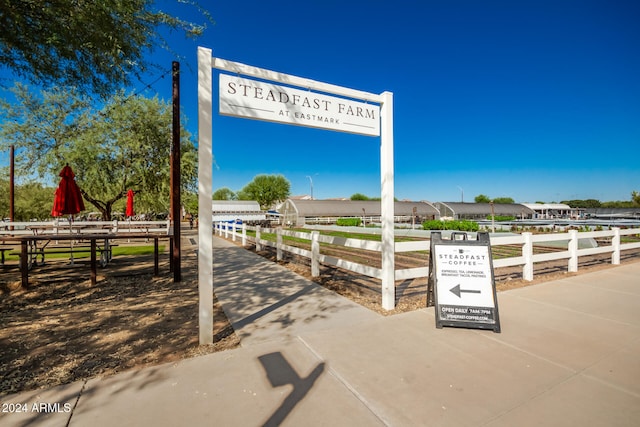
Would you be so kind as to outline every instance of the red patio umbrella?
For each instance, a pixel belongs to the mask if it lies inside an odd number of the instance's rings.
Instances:
[[[126,213],[126,217],[130,217],[134,216],[134,191],[130,189],[129,189],[127,193]]]
[[[85,209],[83,199],[78,186],[74,179],[75,175],[68,163],[61,171],[59,175],[62,178],[55,192],[53,207],[51,212],[52,216],[57,217],[65,215],[74,215]]]

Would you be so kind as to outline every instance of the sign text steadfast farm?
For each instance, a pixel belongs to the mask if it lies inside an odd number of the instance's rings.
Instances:
[[[373,136],[380,136],[380,106],[292,88],[235,76],[220,74],[219,84],[220,94],[219,113],[225,115],[304,126]]]

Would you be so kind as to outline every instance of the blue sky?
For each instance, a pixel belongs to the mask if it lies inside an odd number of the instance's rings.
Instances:
[[[640,2],[608,0],[499,1],[455,0],[390,1],[374,0],[338,0],[208,2],[201,0],[216,22],[196,41],[186,40],[180,35],[168,35],[171,47],[181,54],[181,104],[193,134],[197,129],[196,46],[212,48],[214,56],[263,68],[374,93],[394,92],[395,195],[399,199],[446,201],[471,201],[478,193],[494,197],[511,197],[518,202],[555,201],[572,199],[629,200],[631,191],[640,189]],[[311,176],[316,198],[347,197],[357,192],[378,197],[380,190],[380,138],[213,115],[213,148],[217,166],[213,172],[214,189],[225,187],[238,191],[257,174],[283,174],[291,183],[293,195],[309,194]],[[169,13],[201,22],[194,7],[166,0],[157,3]],[[171,79],[162,79],[146,92],[170,100]],[[158,50],[153,58],[170,68],[173,57]],[[143,77],[146,83],[156,80],[157,74]],[[214,76],[214,96],[217,92],[217,81]]]

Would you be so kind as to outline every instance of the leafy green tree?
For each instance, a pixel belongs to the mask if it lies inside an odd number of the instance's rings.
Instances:
[[[382,197],[370,197],[365,195],[361,193],[355,193],[351,196],[350,200],[363,201],[380,201]],[[397,198],[394,197],[394,200],[397,201]]]
[[[491,199],[487,196],[483,194],[478,194],[474,199],[475,203],[490,203],[491,201]]]
[[[290,183],[283,175],[267,175],[263,174],[257,176],[238,193],[238,200],[254,200],[258,202],[262,209],[269,209],[276,203],[285,200],[290,194]]]
[[[198,212],[198,193],[194,191],[186,191],[181,193],[181,200],[182,204],[186,211],[188,213],[195,216]]]
[[[30,181],[24,184],[15,184],[14,189],[15,203],[14,205],[15,221],[28,221],[34,219],[44,220],[50,217],[55,188],[43,186],[41,183]],[[9,180],[4,175],[0,179],[0,220],[9,217]]]
[[[217,190],[213,193],[212,198],[214,200],[237,200],[237,195],[233,191],[226,187]]]
[[[593,199],[582,200],[576,199],[578,200],[573,200],[561,201],[561,203],[566,204],[571,207],[574,208],[598,208],[602,206],[602,204],[599,200]]]
[[[17,102],[10,103],[0,99],[0,148],[7,150],[10,144],[16,146],[15,166],[17,171],[25,175],[37,174],[42,177],[49,175],[55,179],[59,171],[52,170],[50,163],[52,159],[55,168],[64,163],[59,154],[72,146],[77,135],[84,133],[89,127],[91,116],[90,102],[88,98],[79,94],[76,90],[55,89],[51,91],[43,91],[40,96],[30,90],[28,86],[18,83],[11,90]],[[49,152],[53,154],[52,158],[48,156]]]
[[[89,1],[67,0],[45,1],[23,0],[0,0],[0,64],[33,83],[46,85],[74,86],[104,95],[110,93],[113,89],[129,83],[132,76],[138,76],[155,65],[145,59],[147,53],[157,46],[167,47],[167,43],[157,30],[162,27],[182,32],[189,37],[199,37],[206,27],[189,22],[155,9],[153,0],[111,0]],[[211,21],[209,14],[194,3],[182,1],[194,5],[207,20]]]
[[[354,193],[350,198],[350,200],[357,201],[367,201],[371,199],[367,196],[361,193]]]
[[[169,160],[172,135],[172,106],[156,98],[117,95],[107,100],[101,111],[93,111],[86,100],[73,90],[56,89],[43,92],[40,98],[28,92],[24,86],[18,86],[15,92],[18,102],[11,104],[0,102],[0,116],[3,120],[0,136],[4,145],[12,144],[16,145],[16,167],[24,175],[36,173],[41,177],[51,179],[57,183],[57,175],[66,162],[72,167],[84,198],[99,210],[105,220],[109,220],[115,205],[124,200],[129,189],[136,191],[136,211],[166,212],[169,207]],[[181,132],[181,180],[185,191],[195,189],[197,156],[190,134],[184,128]]]
[[[28,221],[33,219],[44,220],[51,217],[51,211],[55,190],[53,187],[47,187],[38,182],[31,181],[15,187],[15,220],[20,221]]]
[[[514,199],[510,197],[497,197],[499,198],[494,198],[493,201],[496,204],[512,204],[514,203]]]
[[[636,206],[640,206],[640,193],[636,191],[633,191],[631,194],[633,204]]]

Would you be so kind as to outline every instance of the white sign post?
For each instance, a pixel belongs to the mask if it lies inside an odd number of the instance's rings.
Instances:
[[[199,245],[198,256],[200,307],[199,323],[200,333],[200,344],[212,343],[213,250],[212,245],[212,225],[210,220],[212,211],[212,87],[213,81],[212,68],[232,72],[235,76],[220,74],[220,114],[235,116],[381,137],[381,211],[382,233],[382,306],[389,311],[395,307],[394,218],[393,115],[393,93],[387,92],[378,95],[263,69],[212,57],[211,49],[199,47],[198,52],[199,204]],[[305,90],[296,89],[290,86],[295,86]]]

